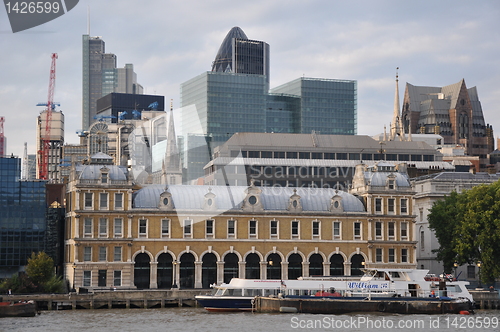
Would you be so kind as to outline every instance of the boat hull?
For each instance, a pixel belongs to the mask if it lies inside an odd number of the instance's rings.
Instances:
[[[257,312],[285,312],[280,309],[285,307],[287,312],[293,312],[291,308],[295,308],[297,313],[328,314],[342,314],[356,312],[382,312],[404,314],[442,314],[446,313],[457,314],[461,311],[472,311],[472,303],[466,299],[450,300],[422,299],[403,298],[393,299],[389,298],[383,299],[369,299],[327,298],[279,298],[257,297],[255,301],[255,308]]]
[[[252,311],[252,301],[255,297],[249,297],[237,296],[233,297],[225,296],[210,296],[197,296],[195,297],[198,303],[202,306],[209,311]]]
[[[0,317],[32,317],[36,315],[37,311],[36,303],[32,302],[15,303],[11,304],[10,302],[0,302]]]

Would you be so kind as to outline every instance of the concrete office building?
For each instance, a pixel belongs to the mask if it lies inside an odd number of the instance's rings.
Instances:
[[[117,58],[115,54],[109,53],[105,53],[105,42],[99,37],[94,37],[87,35],[83,35],[82,62],[83,67],[82,78],[82,130],[88,130],[90,124],[94,122],[94,118],[96,115],[96,100],[110,93],[115,92],[138,94],[143,94],[143,87],[137,83],[137,78],[132,64],[126,64],[124,68],[117,68]]]

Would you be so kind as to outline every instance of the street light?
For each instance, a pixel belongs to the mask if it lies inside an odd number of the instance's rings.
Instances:
[[[459,266],[457,261],[455,261],[453,265],[455,270],[455,276],[454,276],[456,280],[458,280],[457,275],[457,267]]]
[[[478,273],[479,279],[478,284],[478,288],[482,288],[481,277],[481,266],[482,262],[480,260],[479,262],[478,260],[477,265],[479,269]]]
[[[177,284],[176,283],[176,269],[177,271],[176,267],[178,263],[177,261],[173,261],[173,282],[172,289],[174,289],[178,288]]]

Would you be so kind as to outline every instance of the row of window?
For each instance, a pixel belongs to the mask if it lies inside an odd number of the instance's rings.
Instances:
[[[84,287],[91,287],[92,285],[92,271],[88,270],[84,270],[83,273],[83,283],[82,283]],[[98,287],[106,287],[107,281],[107,270],[99,270],[98,273]],[[118,287],[122,285],[122,271],[120,270],[114,270],[113,273],[113,286],[114,286]]]
[[[388,248],[387,251],[387,262],[390,263],[395,263],[397,260],[396,253],[396,249],[394,248]],[[384,261],[384,252],[383,248],[376,248],[375,251],[375,262],[378,263],[383,263]],[[400,262],[403,263],[408,263],[409,261],[408,253],[408,249],[404,248],[401,248],[400,255]]]
[[[386,201],[387,207],[387,214],[395,214],[396,212],[396,198],[387,198],[387,203]],[[408,214],[408,199],[406,198],[401,198],[399,202],[399,214],[405,215]],[[378,197],[376,198],[375,199],[375,213],[383,213],[384,209],[384,199],[379,197]],[[391,187],[391,183],[389,183],[389,189],[394,189],[392,188]]]
[[[109,200],[109,193],[104,192],[99,193],[98,210],[108,210],[111,208]],[[94,209],[94,193],[88,192],[84,192],[84,209],[90,210]],[[124,206],[123,198],[124,198],[123,193],[114,193],[114,210],[123,210]]]
[[[112,260],[108,260],[108,247],[104,246],[100,246],[99,248],[98,255],[98,261],[101,262],[106,262],[110,261],[121,262],[122,260],[122,253],[123,251],[121,246],[117,246],[113,247],[113,258]],[[83,261],[88,262],[93,261],[92,256],[92,247],[90,246],[85,246],[84,248],[83,257]]]
[[[285,151],[247,151],[231,150],[231,157],[237,157],[241,152],[242,158],[264,158],[287,159],[315,159],[338,160],[377,160],[400,161],[434,161],[434,155],[406,154],[402,154],[358,153],[339,153],[317,152],[307,152]]]
[[[387,240],[396,240],[396,222],[392,221],[387,222],[375,221],[375,240],[384,240],[384,234],[386,234]],[[105,238],[109,237],[109,222],[108,218],[99,218],[98,223],[98,237]],[[226,238],[233,239],[237,238],[237,221],[234,219],[228,219],[226,226]],[[112,232],[114,238],[120,238],[124,236],[123,229],[123,218],[115,218],[113,224]],[[160,237],[165,238],[171,238],[171,219],[161,219]],[[147,238],[149,234],[149,230],[148,219],[141,218],[138,222],[138,237]],[[85,238],[90,238],[94,237],[93,222],[92,218],[84,218],[83,234]],[[290,225],[291,239],[301,239],[301,234],[300,227],[301,223],[300,220],[291,220]],[[274,239],[279,239],[279,220],[274,219],[269,221],[269,238]],[[193,220],[189,219],[184,219],[182,225],[184,238],[193,238]],[[258,239],[258,221],[254,219],[248,220],[248,238]],[[205,238],[215,238],[215,219],[207,219],[205,222]],[[332,228],[332,239],[337,240],[342,240],[342,221],[333,221]],[[321,239],[321,220],[313,220],[311,223],[311,235],[313,239]],[[358,221],[353,223],[353,239],[358,240],[363,240],[363,233],[362,222]],[[409,227],[408,222],[399,222],[400,240],[408,240],[409,236]]]

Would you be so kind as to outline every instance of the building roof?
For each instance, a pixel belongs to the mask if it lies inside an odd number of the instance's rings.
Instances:
[[[337,195],[341,197],[344,210],[344,212],[366,212],[363,204],[357,197],[349,193],[328,188],[303,188],[281,187],[254,187],[261,190],[260,198],[265,211],[287,211],[290,198],[295,193],[301,197],[301,202],[303,211],[317,212],[328,212],[331,204],[331,198]],[[186,185],[174,185],[167,188],[167,192],[171,193],[172,200],[176,210],[181,211],[189,210],[202,212],[206,194],[211,193],[215,195],[215,203],[219,212],[241,209],[246,195],[247,186],[208,186]],[[163,185],[151,185],[136,192],[134,196],[134,208],[145,209],[157,209],[160,201],[160,196],[165,190]]]
[[[471,181],[486,182],[484,181],[490,182],[494,182],[500,179],[500,173],[493,174],[489,174],[484,172],[473,173],[467,172],[439,172],[441,173],[436,173],[413,178],[412,181],[416,182],[430,179],[442,181],[459,181],[466,180]]]
[[[222,43],[219,49],[215,59],[212,66],[212,71],[217,72],[231,72],[235,71],[231,67],[233,55],[232,42],[233,38],[244,39],[248,39],[246,35],[241,28],[237,27],[233,27],[228,33]]]

